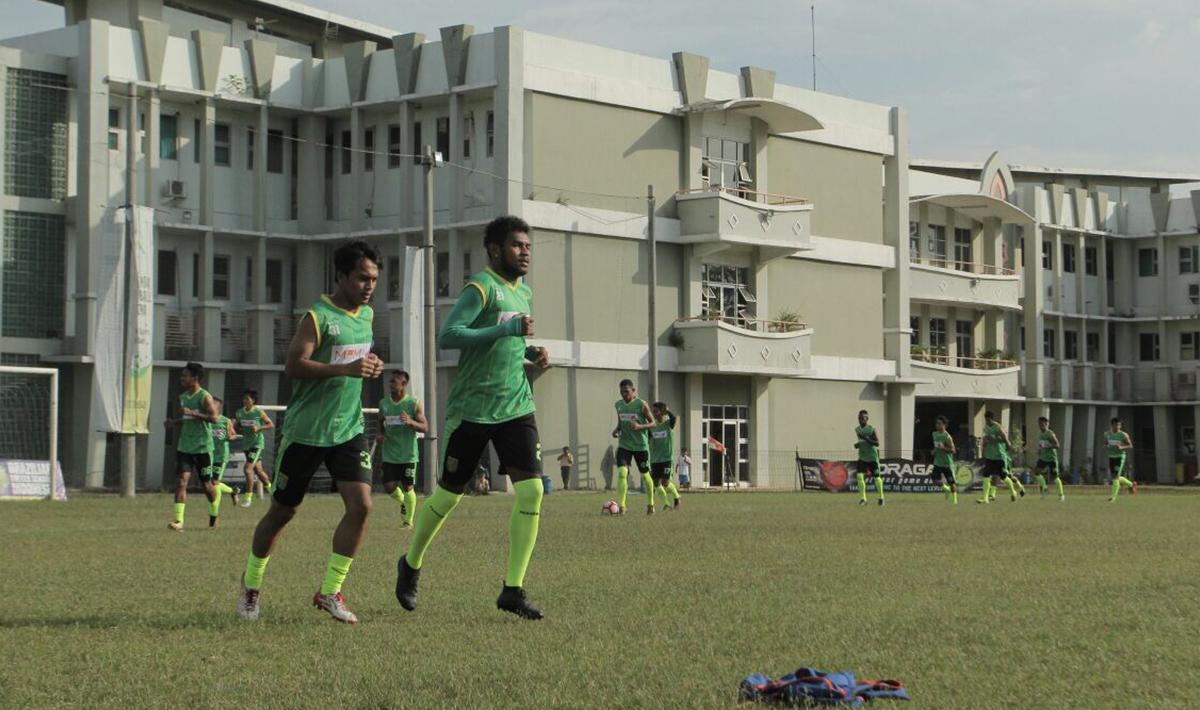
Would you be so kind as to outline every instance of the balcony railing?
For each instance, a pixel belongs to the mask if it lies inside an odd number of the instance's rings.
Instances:
[[[911,351],[912,361],[977,370],[997,370],[1015,367],[1019,364],[1015,360],[1004,358],[975,357],[961,356],[952,356],[944,349],[929,349],[914,347]]]
[[[763,203],[769,205],[796,205],[809,204],[809,199],[793,196],[756,191],[738,187],[714,185],[697,188],[678,190],[676,195],[684,195],[700,193],[721,193],[730,195],[747,201]]]
[[[254,319],[252,314],[242,311],[223,311],[220,316],[223,350],[222,357],[228,361],[237,362],[248,362],[251,358],[254,340],[253,335]]]
[[[1015,271],[1006,267],[976,262],[968,262],[942,257],[922,257],[910,256],[910,264],[921,265],[958,271],[968,274],[994,276],[1012,276],[1017,275]]]
[[[737,317],[721,315],[702,315],[678,319],[679,323],[697,322],[719,322],[746,330],[764,333],[785,333],[804,330],[808,326],[797,320],[772,320],[747,317]]]
[[[274,362],[279,365],[286,362],[287,355],[295,330],[299,316],[288,314],[284,315],[275,315],[273,339],[274,351]]]
[[[172,360],[190,360],[196,357],[195,319],[193,311],[170,310],[166,312],[164,338],[165,354],[166,358]]]

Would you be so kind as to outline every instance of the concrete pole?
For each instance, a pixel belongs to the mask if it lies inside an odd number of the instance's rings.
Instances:
[[[133,258],[133,206],[136,201],[136,167],[138,144],[138,86],[131,81],[127,87],[128,93],[125,190],[126,196],[124,208],[125,224],[124,235],[125,243],[124,294],[123,303],[128,305],[131,294],[131,283],[130,270]],[[131,498],[135,497],[136,481],[136,434],[121,431],[121,466],[120,481],[122,497]],[[121,371],[123,400],[129,371],[129,308],[125,306],[123,319]],[[147,140],[146,154],[153,148]]]
[[[433,147],[426,145],[423,152],[422,164],[424,181],[424,219],[422,246],[424,258],[425,314],[424,332],[425,380],[425,396],[424,409],[428,423],[428,429],[425,435],[426,445],[423,488],[426,495],[431,494],[437,473],[438,454],[437,419],[438,414],[436,344],[436,299],[434,261],[433,220],[433,180],[434,158]]]
[[[656,318],[657,264],[657,254],[655,230],[655,201],[653,185],[647,185],[647,229],[649,249],[649,266],[648,331],[650,386],[651,401],[657,401],[659,397],[659,375]]]

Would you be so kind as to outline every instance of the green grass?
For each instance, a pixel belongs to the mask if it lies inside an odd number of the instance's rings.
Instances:
[[[605,494],[555,494],[546,499],[540,539],[526,587],[548,619],[526,623],[493,608],[503,575],[509,497],[464,500],[427,556],[418,611],[402,612],[393,598],[395,560],[407,539],[394,502],[382,496],[344,591],[361,622],[356,628],[335,624],[309,604],[323,571],[340,502],[331,496],[311,496],[273,554],[265,581],[262,619],[248,624],[234,617],[237,582],[260,509],[226,509],[221,529],[207,530],[205,505],[193,496],[185,534],[169,532],[170,498],[147,494],[132,501],[75,494],[69,503],[0,503],[5,598],[0,624],[0,706],[148,707],[736,707],[736,683],[751,671],[780,675],[802,664],[903,680],[920,708],[1105,707],[1194,707],[1199,628],[1196,494],[1149,491],[1108,505],[1100,491],[1071,492],[1066,503],[1032,497],[980,507],[968,496],[954,509],[937,496],[892,495],[886,508],[858,508],[852,495],[777,493],[688,495],[680,512],[607,518],[598,513]]]

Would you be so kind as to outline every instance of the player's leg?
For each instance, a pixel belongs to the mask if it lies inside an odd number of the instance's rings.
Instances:
[[[408,512],[403,508],[404,504],[404,493],[399,484],[401,476],[401,464],[385,462],[382,464],[383,474],[383,485],[385,494],[390,498],[401,504],[402,508],[402,516]]]
[[[338,482],[338,491],[344,503],[344,514],[333,534],[332,549],[323,581],[313,600],[314,605],[330,614],[338,622],[357,624],[357,617],[347,608],[341,588],[359,548],[372,507],[371,492],[372,468],[365,437],[361,436],[330,449],[324,459],[331,476]]]
[[[179,454],[178,477],[174,498],[173,522],[167,524],[169,528],[176,531],[182,531],[184,522],[186,505],[187,489],[194,465],[186,455]]]
[[[655,485],[648,462],[648,452],[636,452],[635,459],[640,473],[647,504],[647,514],[653,514],[655,507]]]
[[[402,527],[411,528],[415,519],[417,502],[416,504],[415,482],[414,469],[416,464],[406,464],[407,472],[400,482],[400,487],[402,491],[403,508],[404,512]]]
[[[1048,476],[1055,485],[1060,502],[1065,500],[1064,490],[1061,473],[1059,469],[1059,464],[1055,463],[1050,463],[1047,467]]]
[[[562,482],[562,488],[565,492],[569,487],[570,473],[570,467],[561,467],[560,471]]]
[[[1124,458],[1110,458],[1109,463],[1113,476],[1113,480],[1111,490],[1110,501],[1115,500],[1119,493],[1120,488],[1123,486],[1136,490],[1135,483],[1123,475],[1125,460]]]
[[[617,463],[617,500],[621,514],[624,513],[627,501],[629,468],[633,458],[633,452],[622,448],[618,448],[616,457]]]
[[[671,464],[667,463],[668,467],[664,482],[670,502],[673,508],[678,509],[680,506],[681,495],[676,485],[673,480]]]
[[[523,588],[525,575],[535,547],[540,525],[540,511],[544,493],[544,488],[540,476],[540,444],[534,415],[524,417],[498,425],[492,439],[502,466],[512,481],[515,495],[509,523],[509,550],[505,580],[496,604],[498,608],[528,619],[541,619],[542,612],[528,603]]]
[[[866,479],[865,472],[867,464],[860,461],[856,463],[856,480],[859,493],[859,505],[866,505],[867,501]]]
[[[883,506],[885,502],[884,481],[879,470],[879,466],[877,462],[872,462],[870,469],[873,478],[874,484],[878,497],[878,505]]]
[[[1037,483],[1040,495],[1045,496],[1048,491],[1048,485],[1046,473],[1050,468],[1049,462],[1039,460],[1035,465],[1035,482]]]
[[[1019,476],[1014,472],[1010,472],[1010,479],[1018,493],[1022,498],[1026,493],[1025,488]]]

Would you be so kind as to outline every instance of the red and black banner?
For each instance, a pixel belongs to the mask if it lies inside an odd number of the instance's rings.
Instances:
[[[856,478],[858,462],[829,460],[809,459],[796,456],[796,465],[802,488],[806,490],[822,490],[834,492],[858,492],[858,487]],[[905,459],[881,459],[878,469],[883,479],[885,492],[942,493],[941,482],[931,480],[932,464],[919,463]],[[956,482],[960,491],[968,490],[981,480],[982,461],[975,462],[957,461],[953,470]],[[868,490],[873,490],[871,480],[867,479]]]

